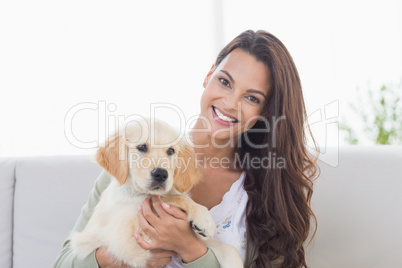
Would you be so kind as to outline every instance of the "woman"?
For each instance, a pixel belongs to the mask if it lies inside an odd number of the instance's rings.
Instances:
[[[306,113],[299,76],[292,59],[284,45],[274,36],[266,32],[249,30],[239,35],[220,52],[215,63],[207,75],[203,84],[204,90],[201,100],[201,113],[191,133],[191,137],[204,179],[191,190],[191,196],[198,203],[209,208],[217,226],[216,238],[238,248],[246,267],[307,267],[304,246],[311,230],[311,220],[315,218],[310,206],[312,191],[312,179],[316,177],[318,169],[314,158],[308,154],[306,146],[306,127]],[[177,208],[163,203],[159,197],[153,197],[153,205],[159,216],[152,212],[149,197],[139,209],[141,229],[153,240],[149,245],[136,234],[137,243],[153,252],[153,257],[148,263],[148,267],[181,267],[219,267],[213,252],[208,249],[194,233],[187,222],[185,214]],[[82,230],[109,178],[104,173],[98,180],[95,188],[76,225],[75,230]],[[85,267],[120,267],[105,248],[100,248],[85,260]],[[81,264],[72,256],[68,240],[54,267],[64,267]],[[181,258],[171,261],[176,254]]]

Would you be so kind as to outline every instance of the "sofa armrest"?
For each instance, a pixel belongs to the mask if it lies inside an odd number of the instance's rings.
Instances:
[[[0,158],[0,202],[1,206],[0,213],[0,267],[12,267],[12,248],[13,242],[12,238],[13,230],[13,203],[14,195],[15,173],[15,169],[16,159],[10,159]]]
[[[60,251],[64,240],[68,237],[80,212],[81,207],[85,204],[95,181],[102,169],[96,162],[92,161],[91,156],[54,156],[50,157],[34,157],[20,158],[16,165],[16,177],[14,207],[13,268],[34,267],[50,267]]]

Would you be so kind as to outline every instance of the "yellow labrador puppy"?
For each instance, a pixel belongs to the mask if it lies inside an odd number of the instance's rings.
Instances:
[[[213,238],[215,227],[213,220],[207,208],[196,203],[185,193],[200,180],[201,176],[196,167],[196,162],[193,149],[168,125],[161,121],[153,121],[148,119],[139,123],[127,127],[109,138],[105,145],[97,151],[96,161],[114,178],[102,194],[91,218],[83,231],[73,233],[71,237],[72,250],[77,257],[84,258],[96,249],[102,246],[106,247],[117,259],[133,267],[139,268],[146,267],[147,260],[150,256],[150,252],[141,248],[134,237],[134,233],[139,233],[147,242],[151,242],[140,228],[137,216],[137,208],[148,195],[161,195],[164,202],[178,207],[187,212],[187,219],[194,229],[214,253],[222,267],[227,268],[243,267],[242,261],[236,249]]]

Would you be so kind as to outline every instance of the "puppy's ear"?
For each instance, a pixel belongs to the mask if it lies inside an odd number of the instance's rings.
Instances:
[[[197,163],[195,157],[194,151],[192,147],[184,141],[180,141],[180,149],[178,154],[178,158],[177,165],[174,175],[174,186],[179,192],[183,193],[189,191],[201,178],[201,174],[197,167]]]
[[[127,148],[126,148],[124,135],[117,133],[109,137],[104,146],[99,148],[96,155],[96,160],[107,172],[118,180],[121,186],[125,183],[127,179],[129,170],[128,169]]]

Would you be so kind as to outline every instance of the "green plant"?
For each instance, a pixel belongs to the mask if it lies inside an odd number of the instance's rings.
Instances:
[[[358,90],[359,101],[359,105],[350,103],[350,107],[362,121],[364,127],[363,132],[365,137],[376,144],[402,144],[402,104],[400,95],[402,90],[402,83],[397,89],[398,91],[394,90],[393,87],[382,86],[378,92],[373,92],[370,88],[366,97],[362,96]],[[343,118],[343,122],[340,123],[339,129],[346,132],[345,141],[350,144],[359,144],[361,139],[357,138],[357,131],[354,129]]]

